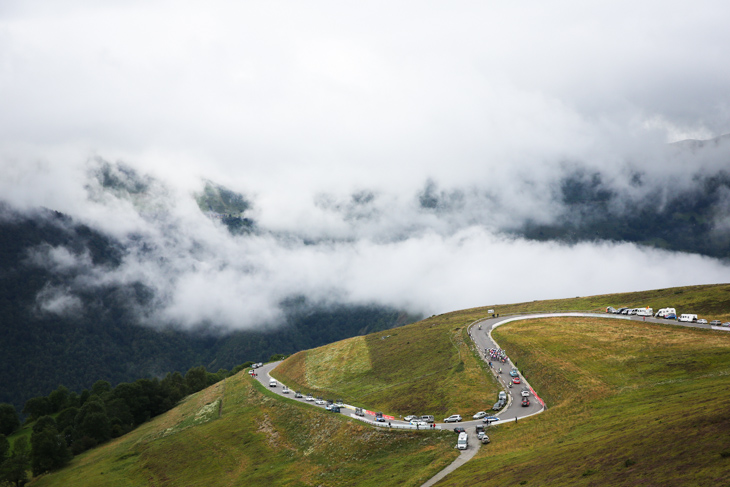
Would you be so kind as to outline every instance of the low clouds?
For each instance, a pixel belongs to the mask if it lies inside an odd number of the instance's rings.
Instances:
[[[81,299],[73,294],[70,289],[66,288],[46,285],[38,294],[36,298],[36,312],[42,314],[50,314],[60,316],[78,316],[78,314],[83,312],[83,305]]]
[[[501,227],[510,215],[509,209],[475,193],[439,190],[433,181],[425,181],[423,190],[412,194],[392,195],[362,191],[342,200],[314,194],[309,223],[320,220],[321,224],[287,229],[271,229],[259,224],[248,233],[231,233],[223,222],[195,204],[195,195],[169,186],[123,166],[98,160],[89,181],[78,183],[87,190],[86,213],[77,217],[113,236],[123,250],[118,265],[94,264],[88,252],[43,245],[29,251],[28,261],[64,278],[64,284],[45,288],[37,298],[39,310],[65,315],[83,311],[79,296],[90,295],[98,288],[140,286],[150,294],[142,303],[130,290],[125,300],[140,322],[155,326],[171,324],[187,328],[257,329],[274,327],[284,322],[283,302],[295,296],[305,297],[308,303],[323,306],[345,304],[378,304],[427,315],[482,305],[727,281],[728,267],[716,259],[685,253],[664,251],[625,242],[590,241],[572,244],[526,240]],[[124,185],[136,187],[136,179],[147,181],[144,193],[121,191],[118,181],[104,184],[99,175],[111,172],[131,175]]]
[[[730,132],[730,66],[722,61],[730,36],[723,2],[614,2],[603,5],[461,2],[442,6],[411,2],[377,2],[360,5],[323,1],[231,5],[225,2],[120,2],[90,7],[82,3],[8,2],[0,10],[0,194],[12,207],[28,211],[40,207],[55,209],[113,237],[123,250],[119,267],[97,266],[76,249],[37,248],[29,258],[55,272],[76,275],[73,287],[46,293],[47,310],[74,309],[73,302],[59,298],[112,283],[141,284],[154,295],[138,312],[145,323],[171,322],[190,327],[207,322],[244,329],[280,321],[280,302],[296,294],[317,302],[382,303],[428,314],[482,304],[729,280],[725,263],[704,257],[648,249],[601,234],[579,236],[572,245],[523,239],[527,228],[585,228],[605,214],[604,227],[645,208],[659,214],[666,208],[687,221],[698,206],[682,209],[677,194],[695,201],[711,192],[698,225],[712,226],[721,245],[727,233],[729,141],[670,144],[688,138],[712,138]],[[255,230],[231,236],[222,220],[208,218],[195,203],[206,179],[222,184],[252,202],[244,216],[257,222]]]

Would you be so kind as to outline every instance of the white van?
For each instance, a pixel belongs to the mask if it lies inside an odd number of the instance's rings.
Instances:
[[[638,308],[636,311],[636,315],[639,316],[649,316],[649,317],[653,316],[653,309],[649,307],[645,308]]]
[[[276,380],[272,378],[269,382],[269,387],[277,387],[277,382]]]
[[[662,308],[656,313],[655,317],[662,318],[676,318],[676,309],[674,308]]]
[[[468,447],[468,437],[467,433],[463,432],[461,434],[460,432],[457,442],[457,448],[461,450],[466,450]]]
[[[679,319],[680,322],[696,322],[698,318],[696,314],[682,314]]]

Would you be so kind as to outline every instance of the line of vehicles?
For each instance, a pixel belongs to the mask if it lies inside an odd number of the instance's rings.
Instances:
[[[652,307],[639,308],[629,308],[625,307],[619,308],[615,308],[610,306],[605,309],[607,313],[615,314],[630,315],[659,318],[684,322],[702,324],[709,324],[713,326],[726,326],[730,327],[730,322],[723,323],[719,320],[713,320],[708,323],[707,319],[699,318],[697,314],[687,313],[678,315],[675,308],[668,307],[659,309],[655,314]]]
[[[296,391],[294,395],[295,398],[302,399],[309,402],[314,402],[315,404],[325,406],[326,410],[337,413],[341,413],[341,408],[344,407],[344,403],[340,398],[335,401],[331,400],[325,400],[320,397],[316,398],[311,394],[304,396],[300,391]],[[288,394],[292,392],[287,386],[282,384],[282,394]],[[272,378],[269,381],[269,387],[278,387],[278,382]],[[363,415],[362,411],[359,407],[361,415]]]
[[[435,423],[435,419],[433,415],[420,415],[422,416],[414,415],[408,415],[403,419],[413,425],[422,426],[427,426],[431,424],[431,423]]]

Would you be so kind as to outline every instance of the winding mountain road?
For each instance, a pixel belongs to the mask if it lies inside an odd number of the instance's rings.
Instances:
[[[649,317],[632,316],[601,313],[577,312],[555,312],[545,313],[522,314],[477,320],[468,326],[469,335],[475,344],[483,360],[489,363],[489,356],[485,351],[491,348],[501,348],[492,337],[492,331],[497,327],[511,322],[532,319],[564,317],[583,317],[627,320],[669,324],[689,327],[730,331],[728,328]],[[501,418],[496,424],[514,421],[538,414],[545,410],[545,405],[526,380],[520,375],[521,383],[510,388],[508,384],[511,379],[509,372],[514,366],[508,357],[505,363],[493,362],[492,372],[503,387],[509,398],[507,406],[493,416]],[[476,425],[483,424],[483,420],[467,420],[457,424],[465,428],[470,437],[469,448],[462,451],[460,456],[451,464],[427,482],[421,487],[427,487],[433,485],[449,473],[465,463],[475,455],[481,444],[476,437]],[[350,410],[350,416],[377,426],[401,429],[418,429],[404,421],[393,419],[376,424],[374,415],[367,411],[364,417],[354,415],[355,406],[345,405],[343,412]],[[271,377],[269,374],[281,361],[266,364],[255,370],[257,380],[268,388]],[[294,399],[294,390],[287,394],[283,392],[282,384],[269,388],[279,395],[307,403],[304,398]],[[524,386],[530,391],[530,406],[524,407],[521,403],[521,392]],[[437,423],[433,426],[425,429],[451,429],[455,423]],[[324,405],[317,405],[313,402],[309,402],[310,405],[324,409]],[[498,373],[501,366],[502,373]]]

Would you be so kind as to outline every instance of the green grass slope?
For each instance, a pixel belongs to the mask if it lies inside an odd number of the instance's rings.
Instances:
[[[686,328],[674,325],[591,318],[526,320],[497,328],[495,336],[550,406],[543,414],[492,430],[492,442],[472,460],[442,481],[441,485],[725,485],[730,481],[730,333]],[[383,431],[282,398],[277,398],[242,373],[191,397],[175,409],[139,427],[134,432],[75,458],[65,470],[33,480],[33,486],[260,485],[419,485],[454,459],[453,433]],[[471,348],[466,326],[485,315],[490,307],[502,315],[528,311],[602,310],[607,306],[670,306],[705,317],[726,320],[730,315],[730,285],[725,284],[491,306],[444,314],[393,330],[353,338],[296,354],[282,363],[273,375],[294,388],[397,414],[469,415],[492,404],[499,388]]]
[[[485,317],[488,309],[493,309],[502,315],[529,312],[547,312],[573,310],[578,311],[598,311],[603,312],[607,306],[620,307],[652,307],[655,312],[664,307],[675,307],[678,314],[685,313],[693,313],[708,320],[719,319],[723,321],[730,321],[730,284],[712,284],[623,293],[549,300],[544,300],[504,305],[494,305],[466,310],[471,314],[480,313]]]
[[[551,485],[619,486],[654,485],[730,485],[730,333],[688,328],[672,325],[602,319],[554,318],[510,323],[495,330],[494,337],[509,353],[550,407],[546,412],[518,423],[499,426],[490,433],[492,443],[467,464],[440,482],[439,486],[506,485],[546,486]]]
[[[59,486],[217,486],[345,486],[420,485],[456,458],[453,433],[393,431],[375,429],[356,421],[289,400],[276,398],[243,372],[186,399],[180,406],[141,426],[133,432],[77,457],[63,470],[37,478],[30,485],[36,487]]]
[[[730,284],[674,288],[637,292],[501,305],[494,305],[442,314],[401,328],[350,339],[297,353],[282,363],[272,374],[289,386],[324,397],[341,398],[349,403],[404,416],[408,414],[432,414],[438,417],[458,413],[464,416],[488,408],[495,402],[499,387],[474,353],[466,333],[466,325],[487,316],[489,308],[502,315],[529,312],[562,311],[566,310],[605,311],[606,306],[651,307],[657,310],[663,307],[676,307],[678,312],[692,312],[711,319],[730,319]]]
[[[410,414],[431,414],[440,419],[451,414],[471,415],[492,406],[499,389],[493,377],[485,371],[485,364],[479,360],[467,335],[466,326],[484,314],[466,311],[433,317],[414,324],[378,333],[353,338],[314,349],[300,352],[287,359],[273,371],[272,375],[291,387],[328,398],[341,398],[347,403],[402,416]]]

